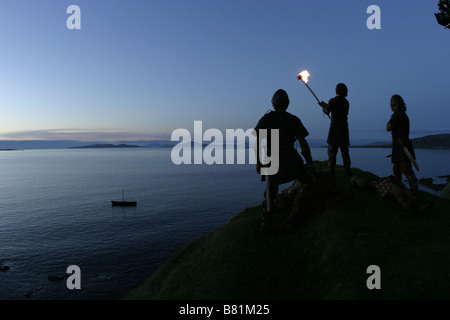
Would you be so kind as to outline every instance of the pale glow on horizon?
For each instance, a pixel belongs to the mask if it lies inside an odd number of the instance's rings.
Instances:
[[[170,136],[165,134],[153,133],[120,131],[114,130],[97,130],[75,129],[57,129],[53,130],[39,130],[21,131],[5,133],[0,133],[0,140],[63,140],[92,141],[111,141],[128,140],[132,141],[143,140],[170,140]]]

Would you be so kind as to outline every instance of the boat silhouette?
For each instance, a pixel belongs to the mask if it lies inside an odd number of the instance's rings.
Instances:
[[[121,201],[115,200],[111,200],[112,204],[112,206],[137,206],[137,201],[125,201],[124,192],[123,188],[122,190],[122,199]]]

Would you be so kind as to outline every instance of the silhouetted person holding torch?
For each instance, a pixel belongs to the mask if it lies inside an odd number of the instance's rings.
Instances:
[[[416,195],[418,191],[418,184],[417,179],[412,169],[411,161],[412,163],[415,158],[414,148],[410,139],[409,140],[410,124],[409,118],[406,113],[406,105],[403,99],[400,95],[395,94],[391,98],[390,103],[393,113],[386,126],[386,130],[391,132],[392,136],[392,156],[391,160],[393,164],[393,172],[394,176],[400,184],[402,181],[402,174],[404,174],[408,180],[410,186],[410,190]]]
[[[331,115],[331,121],[327,140],[328,148],[328,164],[330,171],[334,173],[336,162],[337,151],[340,149],[343,161],[343,165],[347,176],[352,176],[352,172],[350,168],[351,164],[351,161],[348,148],[350,144],[349,138],[348,121],[347,121],[349,110],[349,103],[347,99],[348,90],[346,85],[340,82],[336,87],[336,97],[330,99],[328,104],[322,101],[318,104],[323,108],[323,112],[328,115]]]
[[[296,139],[299,143],[301,148],[301,153],[305,159],[308,166],[314,173],[314,167],[310,149],[308,144],[305,139],[309,134],[299,118],[286,111],[290,102],[287,93],[282,89],[278,89],[272,97],[272,105],[275,110],[267,113],[260,119],[255,128],[258,143],[257,172],[261,174],[261,169],[262,165],[259,158],[260,152],[259,139],[260,129],[266,129],[268,133],[267,152],[271,157],[271,144],[275,143],[271,140],[270,133],[272,129],[279,129],[279,170],[275,175],[265,176],[261,176],[264,182],[268,176],[269,180],[269,198],[266,191],[264,194],[263,213],[263,222],[259,228],[264,231],[273,229],[273,217],[275,205],[274,201],[278,193],[279,185],[292,181],[297,180],[307,184],[311,182],[311,177],[307,172],[302,158],[297,151],[294,146]]]

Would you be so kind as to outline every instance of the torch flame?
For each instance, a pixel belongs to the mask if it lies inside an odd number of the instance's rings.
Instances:
[[[303,71],[298,74],[298,79],[304,81],[302,82],[306,83],[308,82],[308,78],[310,75],[308,71],[306,70]]]

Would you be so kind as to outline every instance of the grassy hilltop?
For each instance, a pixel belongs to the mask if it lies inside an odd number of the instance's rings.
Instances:
[[[450,201],[422,192],[420,197],[435,203],[433,210],[425,215],[410,215],[404,211],[393,201],[379,199],[373,194],[351,187],[341,167],[337,172],[338,190],[352,195],[352,197],[311,215],[299,230],[272,234],[265,234],[257,231],[251,226],[261,221],[261,206],[247,208],[221,227],[188,244],[140,286],[127,295],[125,299],[182,299],[203,300],[226,299],[424,299],[450,299]],[[381,270],[381,289],[368,290],[366,283],[371,274],[366,273],[369,265],[378,265]],[[373,174],[354,169],[354,175],[366,178],[375,178]],[[316,163],[317,170],[325,170],[325,162]],[[278,218],[283,219],[287,214],[280,214]]]

